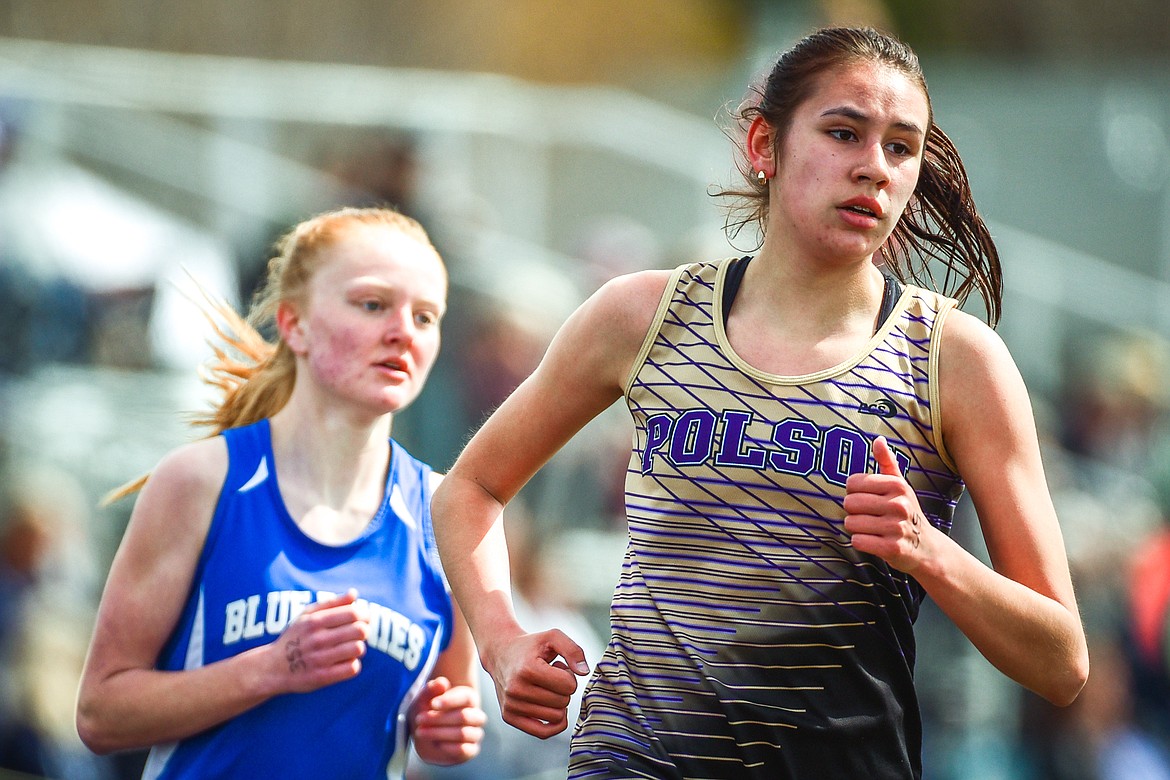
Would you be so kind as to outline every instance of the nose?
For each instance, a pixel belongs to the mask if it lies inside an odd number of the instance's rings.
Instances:
[[[409,344],[415,336],[417,327],[415,322],[413,309],[407,305],[388,310],[383,338],[388,343],[404,342]]]
[[[854,171],[854,181],[866,181],[871,182],[881,189],[890,183],[890,171],[884,148],[880,142],[875,142],[861,148],[861,157]]]

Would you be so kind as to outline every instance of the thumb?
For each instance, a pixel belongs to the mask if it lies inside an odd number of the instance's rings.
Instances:
[[[873,452],[878,469],[878,473],[885,475],[902,476],[901,470],[898,464],[893,452],[884,436],[879,436],[874,441]]]
[[[589,674],[589,667],[586,661],[584,651],[581,647],[561,631],[555,629],[550,632],[549,643],[553,657],[548,659],[551,666],[558,655],[565,663],[573,673],[579,676],[583,676]]]
[[[427,692],[433,697],[440,695],[453,687],[449,679],[443,676],[439,676],[429,679],[426,685]]]
[[[450,682],[447,678],[439,676],[428,680],[416,697],[416,705],[421,707],[432,708],[434,700],[444,694],[452,687]]]

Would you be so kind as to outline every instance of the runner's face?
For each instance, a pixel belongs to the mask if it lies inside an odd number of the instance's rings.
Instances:
[[[790,126],[777,147],[777,169],[771,192],[769,233],[793,238],[809,255],[852,259],[872,256],[894,229],[917,184],[929,118],[928,99],[919,85],[900,71],[878,63],[860,62],[821,75],[813,92],[794,110]]]
[[[446,308],[447,278],[442,262],[432,248],[386,226],[354,225],[335,246],[325,249],[323,261],[309,284],[303,315],[298,317],[286,340],[301,358],[311,380],[334,395],[378,414],[399,411],[417,397],[437,356],[440,344],[440,320]]]

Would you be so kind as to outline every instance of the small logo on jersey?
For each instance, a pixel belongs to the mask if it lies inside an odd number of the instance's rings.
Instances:
[[[243,493],[248,492],[258,485],[263,483],[268,477],[267,457],[261,459],[256,471],[250,479],[242,486],[236,492]]]
[[[884,418],[889,418],[897,415],[897,409],[892,401],[887,398],[882,398],[871,404],[861,403],[858,411],[861,413],[875,415]]]

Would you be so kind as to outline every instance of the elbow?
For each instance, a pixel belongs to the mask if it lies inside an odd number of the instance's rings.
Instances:
[[[99,755],[107,755],[115,751],[115,746],[105,737],[99,724],[92,718],[86,716],[79,711],[75,721],[76,729],[81,741],[90,752]]]
[[[106,724],[99,706],[82,696],[78,702],[75,718],[75,725],[78,736],[87,749],[98,755],[107,755],[128,747],[118,743],[114,735]]]
[[[1090,664],[1087,651],[1079,653],[1070,663],[1061,666],[1064,672],[1052,678],[1045,690],[1037,691],[1040,695],[1052,704],[1059,707],[1067,707],[1075,701],[1086,684],[1089,676]]]

